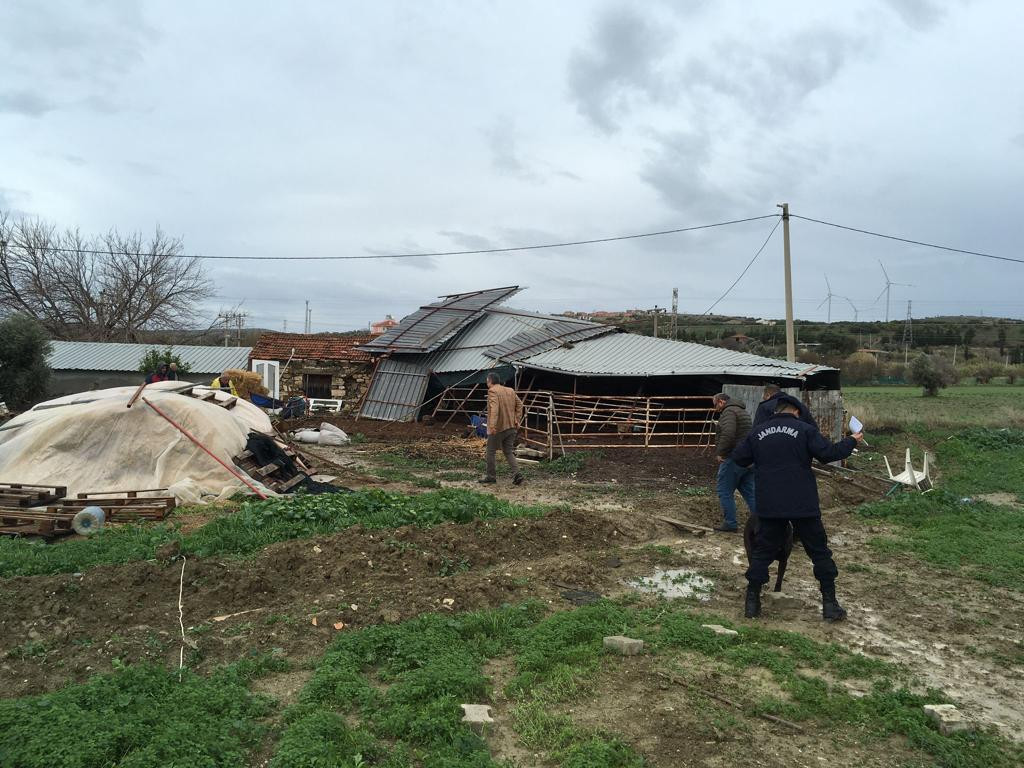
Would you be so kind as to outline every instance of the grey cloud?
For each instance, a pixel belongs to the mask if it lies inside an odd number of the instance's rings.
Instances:
[[[884,4],[892,10],[907,26],[919,31],[923,31],[931,28],[941,21],[947,11],[942,5],[932,0],[884,0]]]
[[[643,98],[656,101],[664,92],[664,80],[656,65],[669,48],[672,35],[648,18],[629,8],[618,8],[606,12],[597,21],[590,48],[573,52],[569,66],[569,90],[579,112],[601,130],[609,134],[617,129],[617,120],[628,108],[632,99]]]
[[[678,131],[657,136],[655,148],[649,152],[648,160],[640,174],[641,178],[655,189],[671,208],[695,216],[701,216],[736,208],[738,194],[725,188],[715,181],[711,165],[712,139],[708,133]]]
[[[491,153],[492,166],[500,173],[526,180],[538,180],[538,176],[528,165],[521,156],[518,145],[518,136],[513,119],[506,117],[499,117],[492,125],[483,131],[486,140]]]
[[[495,242],[483,236],[464,232],[449,230],[445,230],[438,233],[450,240],[461,249],[470,250],[483,250],[499,247]]]
[[[440,249],[426,247],[415,241],[405,240],[402,245],[391,248],[364,248],[369,255],[411,254],[436,251]],[[383,259],[383,262],[400,266],[413,268],[426,271],[433,271],[438,269],[438,261],[432,257],[410,257],[404,258]]]
[[[1024,133],[1020,133],[1011,139],[1012,143],[1019,147],[1024,148]]]
[[[575,181],[581,182],[584,180],[582,176],[567,170],[563,169],[557,169],[552,172],[556,175]]]
[[[866,39],[858,32],[846,33],[824,27],[815,27],[798,31],[787,39],[763,42],[757,47],[733,39],[721,40],[714,46],[714,56],[690,59],[683,71],[680,84],[696,98],[707,91],[734,99],[738,107],[761,119],[774,118],[792,110],[809,95],[833,80],[850,57],[863,48]]]
[[[0,93],[0,113],[6,113],[19,114],[30,117],[39,117],[56,109],[56,105],[48,99],[38,94],[25,90],[16,90]]]

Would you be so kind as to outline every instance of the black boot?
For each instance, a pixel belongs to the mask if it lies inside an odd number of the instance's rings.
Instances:
[[[745,602],[745,618],[751,619],[760,617],[761,607],[761,589],[760,585],[751,585],[747,587]]]
[[[834,584],[831,585],[821,584],[822,602],[822,613],[824,621],[833,622],[845,620],[847,613],[839,603],[836,597]]]

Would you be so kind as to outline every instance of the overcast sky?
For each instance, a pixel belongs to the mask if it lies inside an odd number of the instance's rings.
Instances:
[[[773,213],[780,201],[806,216],[1005,256],[1024,257],[1024,10],[1016,0],[749,3],[649,0],[642,2],[241,2],[74,2],[6,0],[0,5],[0,208],[94,231],[162,228],[183,238],[188,252],[216,255],[350,255],[510,246],[657,230]],[[670,305],[672,286],[679,287],[681,312],[702,312],[729,286],[766,238],[772,219],[698,233],[520,254],[342,262],[208,262],[219,292],[195,324],[204,326],[217,310],[241,303],[255,326],[301,330],[305,299],[312,301],[314,330],[345,330],[392,313],[398,317],[439,294],[514,284],[529,287],[513,304],[542,312]],[[978,314],[1024,317],[1024,265],[927,250],[794,221],[792,231],[796,316],[823,320],[826,272],[836,293],[850,297],[862,318],[883,318],[881,258],[894,281],[915,285],[893,288],[893,316],[902,317],[911,298],[915,315]],[[778,318],[783,312],[781,227],[751,270],[717,311]],[[848,302],[834,299],[832,319],[853,318]]]

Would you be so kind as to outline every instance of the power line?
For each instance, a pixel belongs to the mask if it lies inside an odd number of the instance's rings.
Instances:
[[[673,229],[582,240],[485,249],[431,252],[357,255],[343,256],[239,256],[188,254],[165,254],[173,258],[212,260],[227,260],[330,261],[419,258],[466,255],[480,255],[579,246],[662,236],[721,227],[778,217],[775,213],[765,215]],[[42,250],[95,255],[151,255],[141,252],[112,252],[108,250],[74,249],[55,247],[48,247]]]
[[[708,315],[731,291],[736,286],[765,249],[782,220],[780,216],[772,228],[767,237],[749,262],[737,278],[729,287],[702,315]]]
[[[877,237],[946,251],[950,252],[983,257],[991,259],[1024,264],[1024,259],[1013,258],[957,248],[931,243],[876,232],[795,214],[791,214],[792,218],[796,218],[832,227]]]

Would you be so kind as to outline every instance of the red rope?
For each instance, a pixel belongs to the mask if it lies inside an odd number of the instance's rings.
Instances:
[[[205,452],[238,479],[252,490],[259,498],[264,499],[268,498],[266,494],[250,482],[238,472],[214,454],[207,448],[195,437],[184,428],[178,424],[156,406],[146,397],[142,397],[142,400],[159,415],[184,435],[197,446]]]

